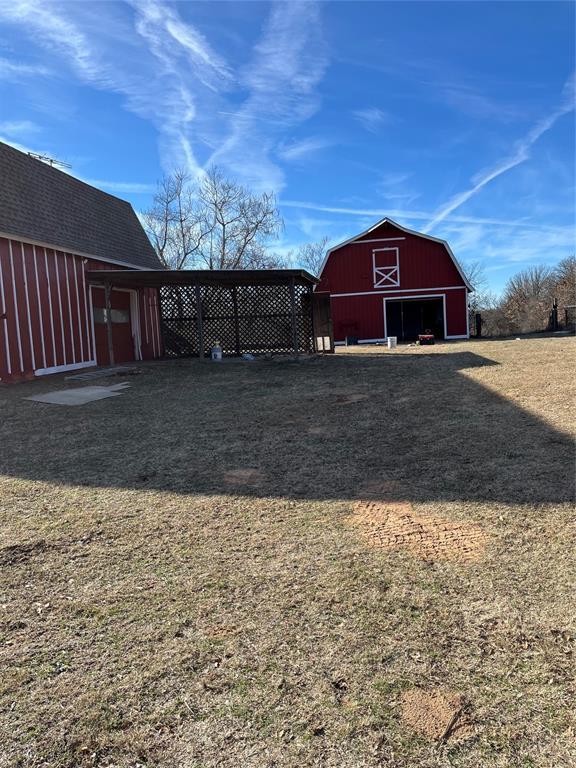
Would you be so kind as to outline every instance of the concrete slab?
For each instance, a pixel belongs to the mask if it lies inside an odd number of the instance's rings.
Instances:
[[[24,399],[38,402],[69,406],[77,406],[84,405],[91,402],[121,395],[123,390],[131,385],[125,382],[112,385],[107,387],[101,386],[90,386],[71,389],[59,390],[29,397]]]

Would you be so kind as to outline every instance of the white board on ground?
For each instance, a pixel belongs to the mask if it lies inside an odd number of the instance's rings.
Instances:
[[[39,402],[62,405],[73,406],[84,405],[91,402],[121,395],[123,389],[131,385],[128,383],[120,383],[109,386],[91,386],[59,390],[29,397],[25,399]]]

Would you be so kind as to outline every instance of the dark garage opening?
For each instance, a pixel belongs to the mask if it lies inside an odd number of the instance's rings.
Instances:
[[[418,335],[427,332],[432,332],[437,339],[444,339],[444,314],[442,298],[422,299],[386,300],[386,327],[388,336],[395,336],[401,341],[411,341],[416,339]]]

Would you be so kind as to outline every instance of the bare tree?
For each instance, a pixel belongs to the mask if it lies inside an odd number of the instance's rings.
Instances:
[[[555,268],[553,273],[554,285],[554,293],[560,307],[572,306],[576,305],[576,255],[571,255],[561,260]]]
[[[328,236],[324,236],[321,240],[313,243],[306,243],[301,245],[298,249],[294,258],[296,264],[304,268],[314,275],[319,276],[326,252],[326,247],[329,240]]]
[[[166,176],[159,182],[152,206],[144,215],[145,226],[152,243],[163,265],[168,268],[177,270],[185,268],[190,264],[205,238],[209,236],[209,231],[204,227],[194,194],[194,190],[189,177],[184,171],[178,171]]]
[[[148,233],[162,263],[169,269],[199,268],[220,269],[239,269],[277,266],[280,261],[278,256],[268,253],[267,244],[278,235],[283,225],[273,194],[256,194],[234,181],[228,179],[216,168],[211,168],[200,181],[192,183],[186,173],[179,171],[164,178],[159,184],[152,208],[143,215]]]
[[[488,280],[483,263],[477,260],[464,263],[462,266],[467,278],[474,290],[469,296],[469,305],[471,312],[480,312],[487,309],[493,308],[497,301],[495,294],[490,290]]]
[[[523,270],[510,278],[507,283],[504,294],[502,309],[504,314],[510,322],[513,332],[526,332],[542,330],[546,327],[548,317],[554,296],[554,272],[550,267],[543,265],[536,265]]]
[[[284,224],[277,209],[275,197],[272,193],[254,194],[245,187],[234,181],[227,179],[218,168],[211,168],[199,184],[198,193],[199,210],[203,228],[210,233],[199,249],[199,258],[208,269],[233,269],[269,266],[271,262],[276,262],[277,258],[267,254],[266,247],[269,241],[278,236]]]

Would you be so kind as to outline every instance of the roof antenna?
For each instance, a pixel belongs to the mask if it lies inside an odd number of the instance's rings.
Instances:
[[[72,165],[62,161],[58,160],[47,155],[38,154],[31,152],[27,152],[29,156],[41,161],[45,162],[53,167],[56,166],[67,168],[72,168]]]

